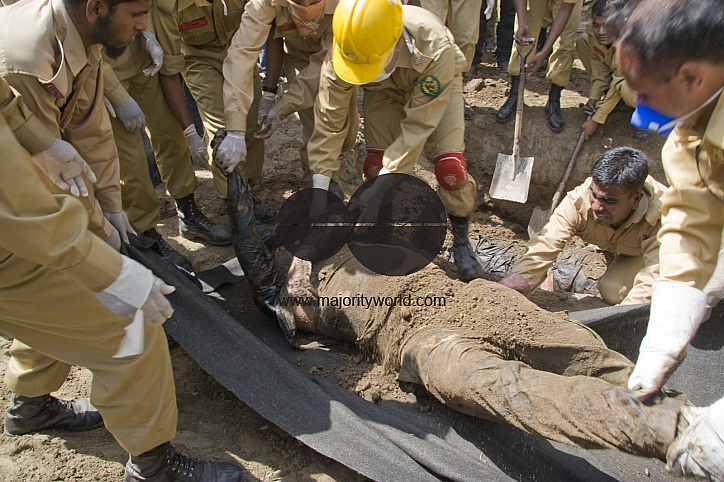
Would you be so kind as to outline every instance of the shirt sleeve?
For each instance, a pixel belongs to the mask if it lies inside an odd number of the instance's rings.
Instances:
[[[102,61],[103,76],[104,84],[104,94],[111,103],[113,107],[119,106],[126,102],[130,96],[117,77],[111,65],[104,61]]]
[[[31,170],[27,152],[23,150],[14,138],[4,119],[0,117],[0,143],[4,149],[3,161],[0,165],[0,225],[4,226],[0,231],[0,246],[26,261],[64,271],[92,290],[99,291],[111,284],[120,272],[122,261],[121,255],[87,229],[88,219],[85,210],[79,201],[68,195],[53,196],[45,188],[35,173]]]
[[[291,83],[287,91],[275,105],[274,109],[282,119],[287,117],[294,112],[301,111],[313,106],[318,90],[320,76],[321,66],[326,56],[327,52],[331,50],[333,42],[333,35],[330,27],[321,40],[320,50],[310,55],[308,65],[299,72]]]
[[[632,287],[625,299],[621,301],[620,305],[645,304],[651,302],[651,298],[653,283],[659,278],[659,246],[656,234],[642,241],[643,259],[643,268],[637,273]],[[660,223],[652,229],[655,234],[660,227]]]
[[[329,51],[322,65],[320,76],[319,91],[315,101],[314,114],[314,131],[308,143],[309,168],[312,174],[321,174],[330,177],[339,169],[339,160],[349,124],[350,103],[356,93],[357,86],[345,82],[337,77],[332,64],[332,52]]]
[[[621,83],[625,82],[624,77],[617,75],[613,76],[608,90],[603,100],[597,104],[596,110],[592,118],[592,120],[599,124],[605,124],[608,116],[614,109],[622,98],[621,91]]]
[[[455,74],[456,60],[456,48],[444,48],[450,45],[446,43],[433,58],[433,62],[420,77],[420,81],[415,83],[412,94],[404,108],[405,116],[401,124],[400,134],[385,150],[382,165],[391,172],[399,171],[403,166],[416,163],[427,139],[437,127],[451,101],[451,93],[454,88],[453,83],[462,81],[460,76]],[[434,77],[439,84],[439,93],[433,97],[424,93],[420,83],[429,77]]]
[[[591,85],[589,94],[589,98],[599,101],[603,96],[611,84],[613,76],[611,69],[603,60],[597,52],[593,49],[593,44],[589,42],[592,50],[591,54]]]
[[[167,76],[177,75],[182,72],[185,62],[183,51],[182,52],[183,40],[179,28],[176,1],[155,1],[152,10],[153,28],[158,41],[164,51],[164,61],[159,73]]]
[[[563,249],[566,243],[574,234],[580,230],[581,217],[575,204],[577,189],[567,194],[567,195],[558,207],[554,211],[549,221],[544,227],[539,234],[533,236],[528,243],[528,249],[525,255],[514,264],[512,271],[521,275],[533,289],[538,286],[545,278],[549,269],[556,260],[558,255]]]
[[[48,128],[47,119],[43,120],[34,115],[32,110],[24,101],[29,99],[31,106],[46,103],[45,99],[41,102],[34,96],[38,95],[42,96],[43,92],[35,92],[32,88],[33,84],[42,89],[36,78],[17,74],[5,76],[11,78],[21,86],[20,90],[12,89],[4,80],[0,80],[0,109],[6,121],[23,147],[29,152],[34,155],[46,149],[59,137],[59,133]],[[24,97],[21,91],[29,94]],[[58,109],[53,104],[52,109]]]
[[[224,98],[226,126],[227,130],[246,131],[247,115],[253,100],[253,93],[254,69],[259,54],[268,37],[272,22],[276,16],[276,9],[263,0],[252,0],[246,4],[239,28],[233,36],[223,65],[224,83],[223,92]]]
[[[677,127],[669,137],[662,151],[662,162],[670,186],[662,197],[662,226],[658,235],[660,247],[660,271],[662,279],[677,281],[702,289],[714,271],[720,246],[724,221],[724,204],[713,195],[702,181],[697,164],[696,149],[701,143],[699,137],[681,127]],[[724,165],[722,165],[722,151],[704,141],[699,157],[699,163],[709,171],[709,165],[714,166],[710,178],[724,180]]]

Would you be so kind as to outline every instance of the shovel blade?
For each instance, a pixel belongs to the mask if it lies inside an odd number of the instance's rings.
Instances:
[[[528,233],[531,238],[536,234],[540,233],[540,232],[547,223],[550,217],[550,210],[543,210],[536,206],[533,212],[529,221],[528,229]]]
[[[489,192],[492,198],[512,201],[521,203],[525,203],[527,200],[534,158],[532,157],[519,158],[517,165],[513,156],[499,153]]]

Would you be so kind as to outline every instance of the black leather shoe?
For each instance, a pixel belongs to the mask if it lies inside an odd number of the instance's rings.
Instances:
[[[560,99],[563,88],[552,83],[549,93],[548,101],[545,107],[545,111],[547,115],[548,125],[553,132],[558,133],[564,129],[565,123],[561,114]]]
[[[468,237],[468,227],[469,223],[467,218],[449,215],[453,236],[453,252],[454,262],[458,269],[458,274],[461,280],[466,282],[483,276],[484,272],[482,267],[474,253]]]
[[[202,239],[212,245],[218,246],[229,245],[232,241],[232,236],[228,227],[211,222],[200,210],[195,202],[193,194],[175,201],[178,207],[179,225],[179,230],[182,237],[189,239]]]
[[[142,481],[157,482],[241,482],[245,471],[242,467],[229,463],[193,459],[178,452],[171,444],[167,442],[138,456],[130,456],[125,467],[124,482],[138,482]]]
[[[192,266],[190,261],[172,248],[163,238],[159,232],[154,228],[153,228],[140,234],[142,236],[151,239],[151,247],[163,257],[176,266],[180,267],[188,271],[192,271]]]
[[[91,404],[87,398],[80,398],[72,400],[61,400],[46,394],[38,397],[27,397],[16,394],[12,394],[10,405],[5,414],[4,427],[4,435],[13,436],[38,432],[49,429],[54,429],[74,431],[87,431],[103,427],[103,420],[101,415]]]
[[[519,81],[520,81],[519,76],[513,76],[511,79],[510,92],[507,99],[497,112],[495,118],[498,123],[505,123],[511,118],[516,109],[518,93]]]

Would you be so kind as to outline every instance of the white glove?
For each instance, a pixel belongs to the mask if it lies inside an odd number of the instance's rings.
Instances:
[[[484,13],[486,20],[490,20],[491,16],[492,18],[493,11],[496,5],[496,0],[487,0],[487,5],[485,10]]]
[[[207,149],[205,139],[198,135],[194,124],[190,124],[184,131],[184,135],[186,136],[189,146],[190,153],[193,163],[199,167],[206,168],[208,169],[208,162],[209,158]]]
[[[667,281],[657,281],[653,286],[650,316],[646,335],[642,341],[637,363],[628,381],[628,388],[637,392],[634,396],[641,400],[645,400],[661,388],[685,356],[686,347],[694,336],[700,324],[709,317],[710,311],[707,305],[707,298],[703,291],[679,282]]]
[[[143,73],[147,76],[153,76],[159,71],[163,63],[164,52],[154,33],[149,31],[142,31],[141,33],[143,46],[149,53],[154,65],[143,70]]]
[[[689,425],[674,441],[669,447],[667,453],[667,468],[676,475],[693,476],[703,477],[707,480],[724,480],[724,399],[721,399],[708,407],[696,407],[682,406],[681,415],[685,418]]]
[[[175,288],[164,283],[143,266],[127,257],[123,256],[123,262],[121,272],[116,280],[104,290],[95,294],[99,301],[113,313],[131,322],[125,329],[126,333],[114,357],[118,358],[128,356],[137,355],[143,352],[144,342],[144,336],[143,325],[161,324],[173,315],[173,308],[164,296],[173,292]]]
[[[276,94],[269,92],[263,92],[262,97],[259,103],[258,112],[258,124],[262,125],[267,115],[272,108],[276,101]]]
[[[280,126],[281,120],[276,111],[272,108],[268,113],[264,120],[259,131],[254,134],[254,138],[265,139],[270,138],[274,131]]]
[[[146,125],[145,116],[143,112],[136,102],[132,97],[129,97],[127,101],[115,108],[115,112],[118,118],[119,118],[128,132],[141,133]]]
[[[224,172],[228,174],[232,172],[240,162],[246,162],[247,150],[245,139],[245,133],[242,131],[227,131],[227,134],[219,146],[217,150],[215,161],[221,168]]]
[[[129,242],[127,233],[137,234],[131,226],[127,216],[123,210],[118,212],[103,212],[104,216],[118,232],[119,235],[122,241],[127,243]]]
[[[312,180],[313,188],[314,188],[310,210],[310,219],[313,221],[323,222],[325,220],[325,216],[327,209],[327,193],[331,180],[331,178],[322,174],[312,174]]]
[[[714,272],[705,286],[703,291],[707,294],[708,306],[711,308],[715,307],[724,296],[724,249],[721,249],[718,255],[718,260]]]
[[[70,191],[73,196],[88,196],[88,189],[81,175],[85,174],[89,181],[94,184],[97,180],[95,175],[90,167],[78,153],[74,147],[69,143],[60,139],[56,139],[47,149],[31,157],[33,161],[50,179],[53,183],[61,189]]]

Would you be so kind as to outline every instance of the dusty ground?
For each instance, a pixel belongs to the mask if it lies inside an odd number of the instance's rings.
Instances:
[[[587,100],[588,80],[576,61],[570,86],[563,94],[563,109],[568,128],[561,134],[553,134],[547,127],[543,109],[549,85],[540,73],[527,81],[524,138],[521,145],[522,155],[536,157],[529,202],[523,205],[490,200],[487,192],[498,152],[509,154],[512,148],[513,122],[503,125],[495,124],[494,113],[507,96],[507,75],[497,69],[487,54],[476,75],[466,79],[465,96],[478,115],[466,124],[466,156],[470,170],[479,183],[478,207],[471,219],[471,239],[482,235],[517,243],[525,242],[527,221],[536,202],[543,205],[551,199],[578,137],[578,127],[585,117],[578,106]],[[211,457],[240,463],[260,480],[361,480],[360,476],[304,446],[266,421],[221,387],[198,367],[179,346],[172,344],[171,352],[175,371],[180,419],[176,444],[185,452],[198,457]],[[106,430],[78,435],[57,432],[11,438],[0,439],[0,481],[121,480],[126,456]],[[258,197],[278,208],[284,199],[303,186],[297,152],[301,130],[297,120],[291,116],[267,144],[265,177],[252,189]],[[605,149],[613,146],[630,145],[645,150],[652,162],[652,174],[662,181],[659,155],[663,139],[653,139],[643,144],[633,141],[628,108],[612,113],[608,121],[584,147],[568,189],[582,181],[591,165]],[[349,350],[350,364],[333,374],[335,381],[372,401],[382,393],[403,400],[405,396],[391,376],[382,374],[382,369]],[[160,229],[174,247],[191,259],[196,270],[207,269],[233,257],[233,249],[211,247],[182,239],[177,234],[177,219],[163,220]],[[534,302],[553,311],[584,309],[602,305],[602,300],[596,298],[572,299],[568,294],[549,294],[538,291],[534,295]],[[224,203],[215,198],[209,172],[198,171],[201,185],[196,195],[205,213],[213,219],[226,224]],[[86,370],[75,369],[59,394],[65,397],[87,395],[90,375]],[[358,183],[360,151],[349,156],[339,179],[349,197]],[[590,276],[601,268],[601,254],[580,243],[572,247],[584,253],[584,266]],[[416,173],[428,182],[434,181],[430,163],[422,160]],[[441,255],[435,262],[449,276],[456,277],[454,266]],[[0,369],[7,364],[9,341],[0,338]],[[10,393],[0,384],[0,410],[6,409]],[[506,310],[496,305],[488,309]],[[327,375],[321,367],[318,375]]]

